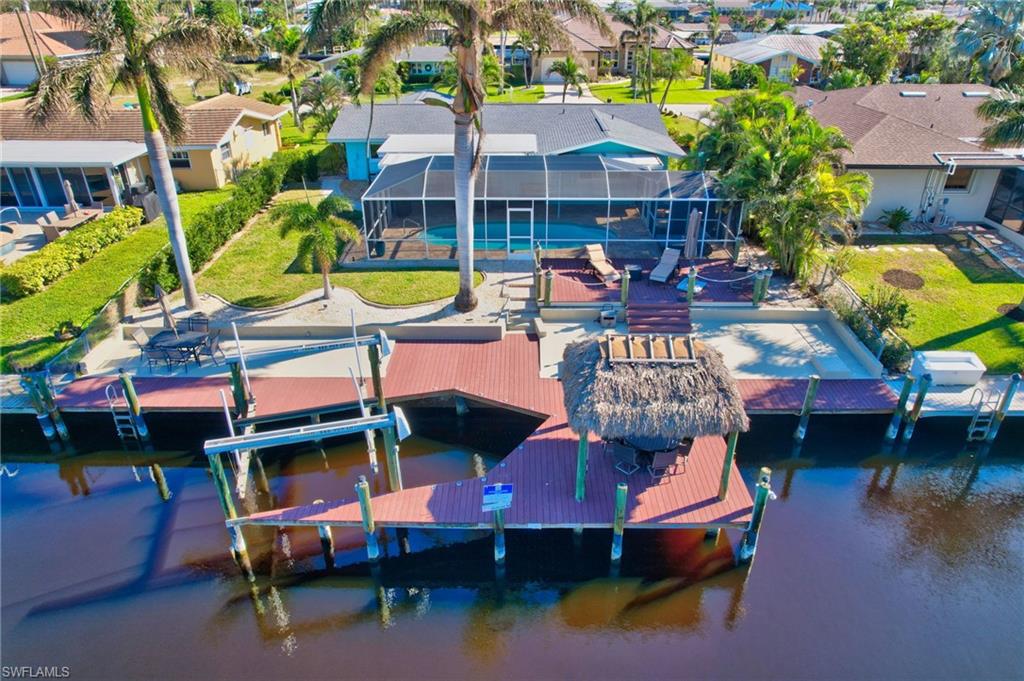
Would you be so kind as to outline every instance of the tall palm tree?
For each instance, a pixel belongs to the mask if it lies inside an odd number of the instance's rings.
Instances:
[[[704,85],[704,89],[708,90],[712,89],[712,66],[715,48],[721,36],[722,31],[720,20],[720,13],[715,5],[714,0],[709,0],[709,14],[707,20],[707,30],[709,38],[708,53],[708,58],[705,75]]]
[[[327,300],[331,299],[330,273],[333,265],[341,256],[342,246],[346,243],[358,243],[361,238],[359,230],[353,223],[338,216],[339,210],[351,210],[351,203],[325,200],[315,207],[305,202],[290,202],[276,206],[271,213],[271,217],[280,224],[280,233],[282,237],[298,231],[301,235],[298,243],[297,256],[300,262],[306,267],[315,263],[321,274],[324,291],[323,299]]]
[[[294,121],[299,131],[303,130],[303,124],[300,116],[297,80],[303,77],[306,71],[306,66],[301,59],[306,43],[304,35],[297,29],[280,27],[269,32],[268,43],[278,55],[260,68],[274,71],[285,76],[289,85]]]
[[[634,58],[633,62],[634,98],[636,91],[636,83],[641,81],[647,103],[652,103],[653,75],[652,50],[653,40],[658,30],[660,12],[650,4],[649,0],[637,0],[630,11],[622,15],[621,21],[629,27],[620,38],[625,41],[632,40],[637,44],[638,52],[643,58],[642,65],[640,59]]]
[[[483,127],[480,114],[485,94],[480,71],[480,58],[492,34],[502,30],[546,35],[552,40],[568,45],[570,40],[556,14],[578,17],[609,34],[603,11],[591,0],[405,0],[399,5],[411,11],[393,16],[372,35],[365,44],[363,56],[362,91],[367,92],[372,88],[378,73],[400,52],[426,39],[428,33],[440,23],[449,29],[449,43],[459,70],[459,83],[451,104],[433,99],[427,103],[447,108],[454,114],[454,182],[460,286],[453,305],[460,312],[476,308],[477,300],[473,288],[474,261],[473,240],[474,178],[479,165]],[[364,11],[374,0],[323,0],[310,16],[310,33],[315,34]]]
[[[990,123],[983,131],[983,145],[989,148],[1018,148],[1024,146],[1024,88],[999,89],[995,94],[979,105],[977,112],[981,117]]]
[[[183,138],[187,126],[184,114],[171,89],[169,74],[171,70],[195,74],[227,73],[219,58],[231,37],[217,24],[183,16],[167,20],[161,19],[152,0],[110,0],[100,3],[87,0],[63,0],[50,5],[50,11],[72,22],[89,35],[90,55],[61,61],[51,67],[39,81],[37,91],[28,104],[29,113],[39,122],[73,109],[91,123],[101,123],[109,112],[111,91],[117,88],[134,92],[137,97],[153,179],[161,208],[166,220],[170,242],[187,307],[192,310],[199,304],[165,140],[177,141]]]
[[[300,103],[310,105],[312,116],[314,120],[314,133],[326,132],[333,123],[341,109],[346,97],[345,87],[341,79],[336,75],[328,73],[323,75],[317,80],[310,80],[302,88],[300,99]]]
[[[675,81],[684,79],[689,75],[693,60],[693,56],[685,50],[676,48],[664,53],[656,61],[656,75],[660,78],[666,80],[665,88],[659,106],[659,110],[663,111],[672,85]]]
[[[503,70],[497,58],[493,55],[486,54],[481,58],[480,67],[480,76],[485,88],[500,88]],[[459,80],[459,73],[457,64],[454,59],[447,59],[442,63],[440,71],[433,81],[439,89],[449,94],[453,93],[458,88]]]
[[[553,63],[546,73],[549,75],[554,74],[559,75],[562,79],[563,88],[562,93],[562,103],[565,103],[566,95],[567,91],[570,86],[577,90],[577,97],[582,96],[583,86],[588,80],[588,76],[571,54],[567,56],[564,60],[559,60]]]
[[[971,3],[972,13],[956,34],[955,43],[959,51],[975,60],[984,75],[986,84],[998,83],[1010,74],[1014,66],[1024,55],[1024,4],[1018,0],[988,0],[983,3]]]
[[[527,64],[525,69],[526,83],[528,87],[532,87],[535,74],[541,63],[543,54],[551,50],[551,43],[545,35],[526,31],[520,31],[516,40],[512,45],[513,50],[520,49],[527,54]]]

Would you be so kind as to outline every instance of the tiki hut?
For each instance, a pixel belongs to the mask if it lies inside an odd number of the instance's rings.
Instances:
[[[561,375],[569,424],[576,433],[593,433],[607,440],[647,437],[680,441],[714,435],[720,436],[748,430],[749,423],[737,385],[718,351],[698,341],[688,342],[691,354],[688,361],[609,361],[612,343],[606,338],[585,340],[568,345],[564,351]]]

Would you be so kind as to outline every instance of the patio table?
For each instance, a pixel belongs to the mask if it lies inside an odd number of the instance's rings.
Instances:
[[[173,330],[165,330],[154,335],[150,341],[149,345],[153,347],[162,348],[176,348],[190,353],[195,357],[197,364],[201,366],[201,362],[198,354],[198,350],[206,341],[209,334],[202,332],[179,332],[176,336]]]
[[[626,439],[626,443],[633,448],[643,452],[653,453],[656,452],[673,451],[677,448],[679,443],[676,439],[656,437],[645,437],[636,436]]]

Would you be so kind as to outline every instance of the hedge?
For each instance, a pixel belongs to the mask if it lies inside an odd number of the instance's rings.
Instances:
[[[198,216],[185,226],[185,236],[193,271],[199,270],[230,237],[244,227],[252,217],[278,193],[284,184],[317,180],[324,166],[331,167],[338,156],[336,149],[333,158],[325,153],[330,147],[319,152],[302,149],[281,150],[269,159],[241,173],[236,182],[237,187],[231,199]],[[161,252],[139,277],[143,291],[151,296],[156,284],[168,292],[180,286],[172,250]]]
[[[38,292],[89,260],[105,247],[124,239],[142,224],[143,213],[140,209],[132,207],[122,207],[74,230],[37,251],[0,270],[0,286],[6,303]]]

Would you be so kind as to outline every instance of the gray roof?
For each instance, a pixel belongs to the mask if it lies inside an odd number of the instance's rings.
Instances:
[[[825,38],[813,35],[798,35],[785,34],[781,35],[770,35],[760,39],[743,41],[718,47],[715,54],[727,57],[741,62],[754,64],[759,63],[779,55],[790,53],[802,59],[816,64],[820,62],[820,51],[829,41]]]
[[[396,57],[396,61],[401,62],[443,62],[451,56],[449,48],[445,46],[425,45],[418,45],[405,50]]]
[[[651,153],[681,157],[685,153],[668,135],[657,106],[650,104],[559,105],[552,104],[490,104],[484,106],[482,117],[485,131],[497,134],[531,133],[536,135],[538,154],[557,154],[604,142],[617,142]],[[453,115],[444,108],[419,104],[388,104],[375,107],[371,139],[382,140],[393,134],[434,134],[452,131]],[[365,139],[369,122],[369,106],[346,106],[334,123],[327,139],[333,143]]]

